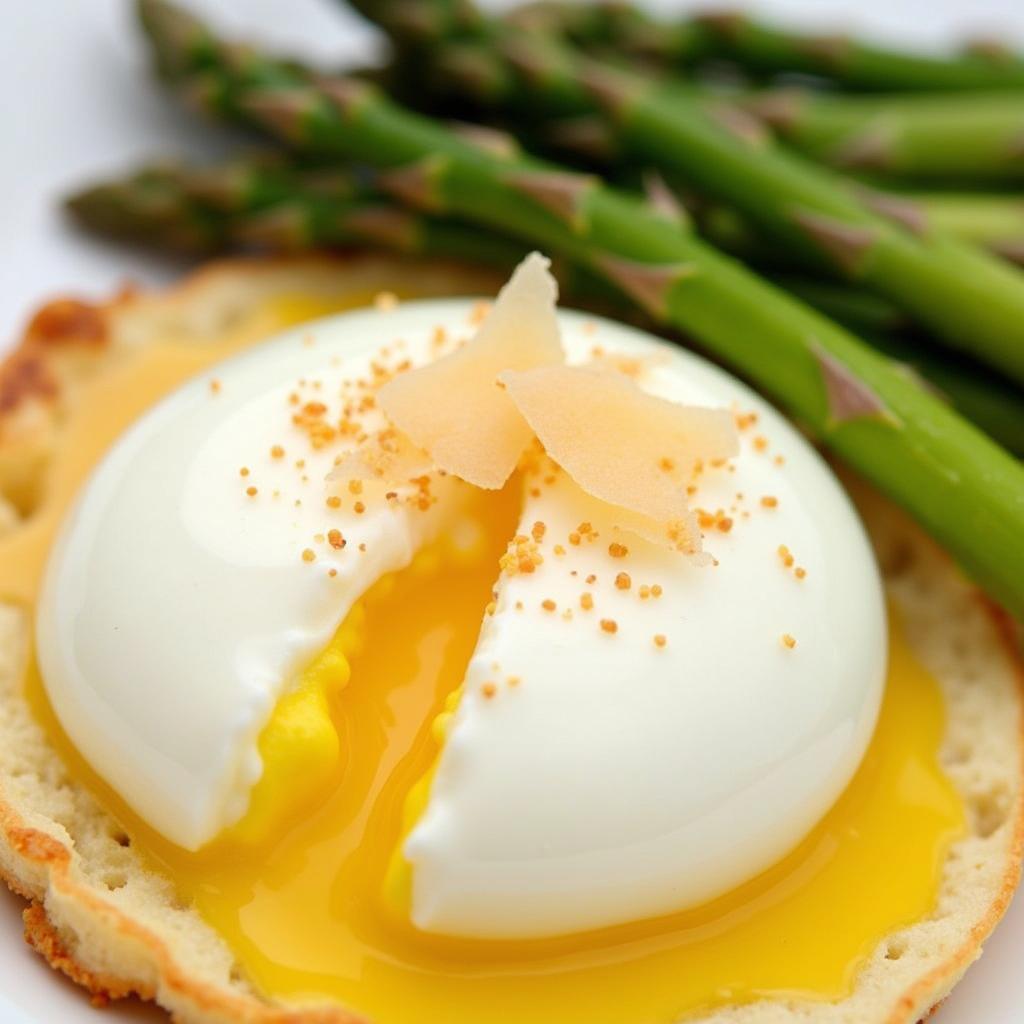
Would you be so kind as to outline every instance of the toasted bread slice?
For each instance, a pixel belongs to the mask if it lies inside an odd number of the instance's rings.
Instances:
[[[695,1019],[716,1024],[851,1024],[915,1022],[944,997],[974,959],[1005,909],[1017,883],[1024,839],[1024,683],[1008,624],[920,531],[875,494],[854,484],[891,593],[899,604],[911,642],[939,681],[947,704],[948,724],[942,759],[968,810],[968,833],[953,845],[946,859],[938,904],[930,916],[886,937],[861,967],[852,993],[840,1002],[767,1001],[718,1009]],[[341,1006],[287,1006],[256,991],[219,935],[177,897],[169,880],[148,870],[117,822],[68,774],[21,691],[31,626],[29,610],[0,601],[0,876],[29,903],[24,915],[27,940],[49,961],[102,1001],[134,993],[165,1006],[183,1024],[226,1022],[347,1022],[360,1019]],[[47,462],[63,440],[66,413],[86,377],[106,372],[130,348],[152,344],[172,334],[202,345],[275,294],[301,293],[326,298],[384,290],[419,295],[493,293],[497,282],[487,275],[448,267],[369,257],[321,258],[266,262],[233,261],[211,265],[167,293],[123,293],[98,306],[67,298],[51,302],[32,320],[20,345],[0,368],[0,536],[26,528],[45,499]]]

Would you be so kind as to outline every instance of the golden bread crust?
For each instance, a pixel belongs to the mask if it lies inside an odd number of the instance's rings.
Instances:
[[[910,638],[942,685],[950,716],[942,758],[969,811],[969,831],[949,852],[935,914],[887,937],[868,958],[849,997],[832,1004],[793,998],[718,1009],[696,1017],[707,1024],[910,1024],[930,1012],[978,955],[1017,886],[1024,843],[1024,681],[1008,621],[965,582],[945,555],[880,498],[855,486],[891,592],[901,608]],[[361,1018],[338,1006],[296,1006],[265,998],[250,985],[222,940],[190,907],[179,902],[169,881],[148,870],[117,824],[64,769],[20,691],[30,632],[27,610],[0,601],[0,877],[30,903],[24,914],[27,942],[100,1002],[133,994],[159,1002],[184,1024],[291,1024],[353,1024]],[[0,536],[20,528],[45,490],[45,465],[62,438],[64,415],[82,381],[114,364],[124,351],[172,336],[203,344],[270,294],[296,292],[335,294],[401,288],[424,295],[493,292],[491,276],[374,257],[316,258],[257,262],[229,261],[206,267],[169,292],[149,294],[126,291],[99,305],[66,298],[49,304],[32,320],[19,347],[0,366]]]

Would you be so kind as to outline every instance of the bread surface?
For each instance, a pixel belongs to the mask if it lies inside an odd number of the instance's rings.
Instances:
[[[911,644],[940,682],[949,718],[941,758],[967,809],[968,833],[954,844],[945,861],[937,906],[930,916],[886,937],[860,967],[852,994],[838,1002],[766,1000],[688,1018],[710,1024],[908,1024],[922,1018],[945,996],[974,959],[1008,904],[1018,879],[1024,832],[1024,750],[1022,678],[1009,626],[918,529],[872,491],[851,483],[879,556],[890,594],[900,607]],[[30,627],[29,610],[0,602],[0,876],[29,903],[24,913],[26,941],[101,1002],[133,993],[164,1005],[183,1024],[226,1022],[352,1022],[360,1018],[337,1006],[286,1006],[255,992],[224,942],[175,892],[170,881],[147,870],[122,829],[67,772],[21,693]],[[20,344],[0,367],[0,537],[24,528],[45,498],[47,462],[60,444],[66,415],[82,382],[114,365],[128,350],[172,337],[200,345],[208,342],[275,294],[303,293],[326,298],[382,290],[431,295],[492,293],[497,282],[484,274],[373,257],[321,258],[263,262],[231,261],[209,266],[167,293],[123,293],[102,305],[61,298],[43,308],[28,327]]]

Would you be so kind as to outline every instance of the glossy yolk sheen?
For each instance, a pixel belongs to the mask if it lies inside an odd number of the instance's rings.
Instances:
[[[678,915],[564,939],[511,943],[464,942],[421,935],[385,909],[382,894],[386,869],[402,833],[403,805],[412,787],[430,771],[438,750],[434,719],[461,682],[506,538],[514,532],[516,509],[508,491],[481,497],[477,514],[485,537],[472,555],[456,555],[441,542],[419,557],[411,570],[379,583],[353,611],[328,649],[304,672],[260,739],[267,769],[246,819],[206,850],[190,855],[147,829],[91,771],[63,737],[33,670],[27,685],[34,707],[75,774],[122,820],[142,854],[166,871],[233,948],[256,986],[269,993],[296,998],[331,996],[388,1024],[543,1022],[609,1024],[667,1022],[692,1009],[778,994],[830,999],[848,992],[860,959],[888,932],[925,915],[934,904],[944,851],[964,827],[961,801],[938,765],[944,708],[938,686],[912,655],[893,614],[889,682],[876,734],[858,774],[836,805],[798,849],[766,873],[712,903]],[[54,530],[89,467],[132,419],[181,380],[257,336],[328,308],[297,297],[275,304],[210,351],[168,345],[142,353],[84,390],[66,445],[51,470],[46,503],[27,527],[0,545],[0,596],[31,605]]]

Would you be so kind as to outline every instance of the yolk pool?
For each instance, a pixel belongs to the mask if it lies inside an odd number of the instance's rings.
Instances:
[[[434,720],[461,682],[505,540],[514,530],[516,508],[507,493],[481,496],[477,514],[486,539],[472,557],[455,557],[442,542],[421,556],[410,570],[379,583],[356,608],[327,650],[303,674],[289,702],[283,701],[260,741],[268,771],[246,819],[200,853],[181,851],[148,829],[88,768],[61,732],[33,668],[26,685],[34,709],[72,770],[121,821],[152,866],[166,871],[233,949],[255,986],[269,994],[296,999],[332,997],[387,1024],[513,1024],[525,1019],[554,1024],[654,1024],[700,1008],[774,995],[834,999],[849,991],[859,963],[883,935],[928,913],[934,904],[944,852],[963,827],[963,805],[938,764],[944,709],[938,686],[914,657],[893,613],[889,679],[879,725],[863,764],[845,793],[799,848],[764,874],[707,905],[673,916],[558,940],[480,944],[420,935],[384,907],[385,874],[402,832],[403,806],[412,787],[429,772],[438,750]],[[133,356],[83,389],[64,444],[48,473],[45,502],[25,527],[0,541],[0,597],[31,607],[56,526],[90,468],[128,423],[181,381],[249,342],[302,319],[365,303],[367,295],[332,304],[295,296],[273,301],[213,347],[164,344]]]

